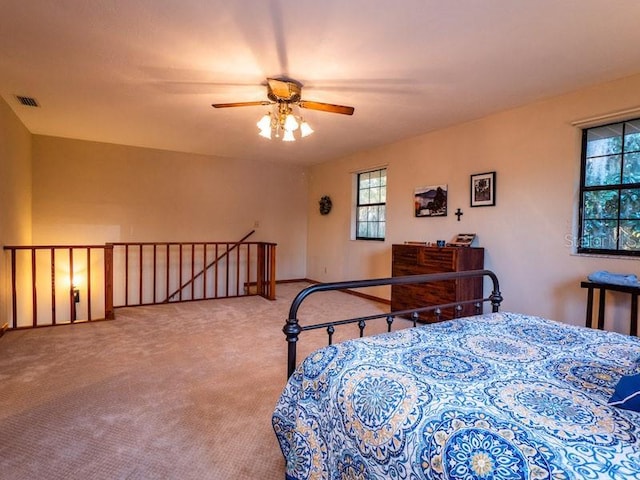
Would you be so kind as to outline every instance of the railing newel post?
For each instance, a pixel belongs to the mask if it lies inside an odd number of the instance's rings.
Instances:
[[[114,289],[114,270],[113,261],[114,245],[110,243],[106,243],[104,246],[104,297],[105,319],[111,320],[115,318],[113,293]]]
[[[31,264],[32,286],[32,326],[36,328],[38,324],[37,315],[37,288],[36,283],[37,279],[36,262],[36,250],[32,248],[31,253]]]
[[[16,253],[16,249],[12,247],[11,252],[11,278],[12,300],[12,328],[17,328],[17,274]]]
[[[270,256],[269,254],[270,262],[269,270],[270,274],[270,280],[269,293],[268,300],[276,300],[276,244],[269,244],[269,248]]]

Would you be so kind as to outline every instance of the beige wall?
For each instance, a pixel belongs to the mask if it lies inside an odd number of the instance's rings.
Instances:
[[[586,293],[578,285],[591,271],[602,269],[627,273],[640,273],[638,260],[576,256],[572,253],[571,236],[574,230],[580,156],[580,130],[570,124],[577,120],[636,107],[640,75],[583,90],[407,140],[310,168],[258,163],[50,137],[29,134],[8,107],[0,100],[0,175],[1,181],[0,239],[1,243],[88,243],[114,241],[236,240],[259,223],[254,240],[278,242],[278,279],[307,277],[322,281],[389,276],[391,244],[411,240],[449,239],[458,232],[476,232],[479,245],[486,248],[486,266],[496,271],[501,279],[506,309],[547,316],[576,324],[583,322]],[[353,172],[384,165],[388,166],[388,234],[385,242],[350,241]],[[444,218],[413,218],[413,188],[442,183],[449,186],[449,215]],[[469,174],[497,171],[497,207],[469,208]],[[627,298],[613,296],[609,327],[621,331],[627,323]],[[335,205],[330,215],[318,214],[318,199],[329,194]],[[465,212],[460,223],[452,213],[459,207]],[[388,291],[382,289],[374,294],[388,296]],[[0,280],[6,282],[6,264]]]
[[[76,244],[135,241],[236,241],[253,229],[257,222],[256,234],[249,240],[277,242],[277,279],[301,278],[305,276],[306,242],[306,208],[307,181],[304,168],[251,162],[35,135],[33,141],[33,241],[37,244]]]
[[[4,100],[0,97],[0,248],[7,245],[28,244],[31,240],[31,135],[11,110]],[[8,298],[9,264],[7,260],[8,255],[3,250],[0,262],[0,326],[8,322]]]
[[[574,256],[571,241],[575,224],[580,160],[580,131],[572,122],[639,106],[640,75],[590,88],[439,131],[314,167],[310,170],[309,223],[307,276],[323,281],[390,276],[391,245],[409,240],[422,241],[449,240],[457,233],[476,232],[478,244],[486,249],[486,267],[494,270],[500,277],[505,309],[544,316],[576,324],[584,323],[586,293],[578,285],[591,271],[604,269],[615,272],[640,274],[640,262],[630,259]],[[385,242],[353,241],[349,239],[353,205],[352,172],[382,165],[388,165],[387,238]],[[448,183],[448,216],[440,218],[414,218],[412,196],[415,187]],[[497,171],[497,205],[493,207],[469,208],[470,174]],[[613,296],[612,309],[608,311],[608,328],[626,330],[628,322],[628,299]],[[318,214],[318,200],[323,195],[330,195],[335,206],[328,216]],[[465,213],[459,223],[453,213],[458,207]],[[377,293],[388,296],[387,290]]]

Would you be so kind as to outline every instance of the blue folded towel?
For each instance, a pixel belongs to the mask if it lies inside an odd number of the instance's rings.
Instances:
[[[623,274],[613,273],[606,271],[597,271],[592,273],[588,277],[588,279],[593,282],[600,283],[613,284],[627,286],[640,286],[637,276],[633,274]]]

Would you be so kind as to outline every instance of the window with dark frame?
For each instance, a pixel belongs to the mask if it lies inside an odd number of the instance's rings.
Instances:
[[[582,151],[580,193],[578,253],[587,253],[634,256],[640,256],[640,118],[632,120],[584,129],[582,136]]]
[[[376,240],[381,241],[385,239],[386,225],[386,196],[387,174],[386,168],[382,168],[357,174],[356,240]]]

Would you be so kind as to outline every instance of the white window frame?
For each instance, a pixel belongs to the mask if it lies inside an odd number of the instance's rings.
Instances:
[[[361,171],[354,173],[354,219],[352,223],[354,229],[352,237],[356,240],[375,241],[384,241],[386,237],[386,222],[387,186],[388,170],[386,166],[382,166]],[[363,234],[362,228],[367,231]],[[364,222],[366,227],[361,226]]]

